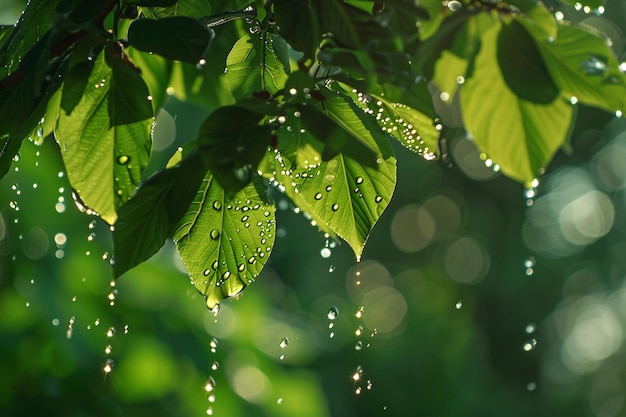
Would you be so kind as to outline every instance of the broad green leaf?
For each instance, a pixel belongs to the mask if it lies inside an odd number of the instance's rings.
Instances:
[[[533,38],[525,28],[523,24],[514,19],[508,24],[503,24],[497,40],[497,59],[503,76],[509,88],[521,99],[537,103],[547,104],[553,101],[559,94],[559,90],[552,79],[541,54]]]
[[[196,63],[202,58],[214,35],[213,31],[192,18],[183,16],[174,16],[156,20],[150,19],[140,19],[133,22],[130,26],[128,32],[128,42],[135,48],[142,51],[155,53],[172,60],[178,60],[192,63]]]
[[[132,196],[141,179],[141,172],[146,165],[150,151],[150,132],[152,123],[151,119],[119,126],[111,126],[108,111],[108,104],[111,80],[111,69],[107,66],[101,53],[95,63],[88,81],[90,87],[85,90],[77,105],[70,114],[62,109],[55,132],[55,137],[60,146],[63,159],[70,183],[86,207],[96,212],[109,224],[115,223],[118,209]],[[64,89],[62,94],[72,93],[72,88]]]
[[[112,127],[141,121],[154,117],[150,93],[145,83],[138,70],[116,43],[112,43],[106,49],[105,56],[106,62],[111,69],[111,78],[108,99],[108,112]]]
[[[261,91],[267,91],[273,94],[283,88],[287,79],[290,68],[284,65],[278,55],[286,45],[284,40],[279,35],[261,33],[248,35],[239,39],[232,49],[227,58],[226,77],[233,95],[236,100],[248,97],[254,92]]]
[[[119,216],[113,234],[115,253],[114,273],[117,278],[128,270],[148,259],[159,250],[167,238],[172,237],[177,225],[194,198],[207,170],[203,165],[197,154],[184,160],[178,165],[159,172],[147,179],[138,189],[135,195],[119,209]]]
[[[173,237],[179,252],[195,287],[205,296],[208,308],[213,309],[225,298],[237,295],[258,276],[270,255],[275,240],[275,208],[268,200],[265,194],[263,184],[255,181],[229,199],[214,177],[209,172],[204,179],[194,199],[179,223]]]
[[[540,104],[527,101],[518,97],[507,85],[495,58],[497,51],[497,40],[501,25],[497,24],[488,28],[483,34],[481,50],[476,57],[474,73],[466,82],[461,91],[461,104],[465,125],[479,148],[501,167],[503,173],[516,180],[528,185],[537,177],[558,149],[566,140],[572,118],[573,110],[569,103],[559,98],[548,104]]]
[[[450,98],[454,97],[458,89],[460,84],[464,83],[466,78],[469,66],[469,61],[447,50],[444,50],[435,65],[433,77],[432,81],[438,86],[441,92],[448,93]]]
[[[250,181],[270,142],[271,128],[267,125],[258,125],[264,116],[239,106],[224,106],[211,113],[203,123],[199,131],[198,146],[203,159],[219,183],[225,190],[227,195],[231,195],[245,187]]]
[[[379,156],[379,163],[374,167],[368,167],[341,153],[327,161],[320,162],[319,149],[316,141],[299,134],[300,130],[286,123],[279,129],[279,150],[285,149],[286,154],[300,152],[309,156],[290,167],[291,179],[297,196],[294,201],[306,212],[311,214],[319,224],[335,232],[351,246],[356,256],[360,258],[369,233],[390,201],[395,185],[396,161],[387,138],[379,129],[373,116],[365,113],[345,95],[327,90],[325,103],[329,116],[369,145]],[[293,146],[299,148],[294,152]]]
[[[626,75],[619,70],[619,64],[606,42],[602,39],[580,28],[564,25],[559,26],[557,39],[550,39],[538,34],[534,28],[526,25],[530,32],[534,34],[537,44],[552,77],[566,98],[575,97],[578,102],[601,108],[610,112],[626,109]]]
[[[173,16],[184,16],[191,17],[196,19],[207,16],[211,14],[211,7],[208,0],[181,0],[168,7],[142,7],[142,12],[152,18],[163,18]]]

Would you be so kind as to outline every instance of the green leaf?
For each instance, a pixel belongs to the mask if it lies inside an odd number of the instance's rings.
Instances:
[[[112,127],[137,122],[154,117],[150,94],[146,85],[138,70],[116,43],[112,43],[107,48],[105,54],[106,62],[112,70],[111,77],[108,101],[108,112]]]
[[[316,107],[310,106],[299,106],[296,114],[300,115],[301,122],[304,129],[311,132],[316,138],[324,143],[322,159],[327,160],[332,158],[339,153],[342,153],[353,158],[363,165],[373,167],[377,165],[377,154],[362,137],[363,132],[353,130],[354,125],[346,124],[345,121],[336,117],[332,117],[330,113],[325,114]],[[353,118],[353,109],[344,106],[339,108],[335,108],[336,112],[340,110],[345,112],[344,116],[349,119]]]
[[[324,30],[330,32],[338,43],[343,46],[354,49],[359,49],[361,45],[361,41],[353,18],[364,13],[360,10],[347,4],[340,0],[321,0],[321,11],[320,15],[325,18],[322,22]]]
[[[559,94],[559,90],[553,81],[533,38],[525,28],[523,24],[516,20],[512,20],[509,24],[504,24],[499,33],[497,44],[497,58],[504,78],[510,89],[522,99],[536,103],[547,104],[553,101]]]
[[[554,81],[559,87],[566,98],[576,97],[577,101],[589,105],[598,107],[611,112],[626,109],[626,75],[619,70],[619,63],[604,40],[580,28],[564,25],[559,26],[558,35],[555,40],[541,36],[533,27],[526,25],[530,32],[534,34],[541,54]]]
[[[239,106],[224,106],[211,113],[203,123],[199,131],[198,144],[202,157],[220,185],[226,190],[227,195],[231,195],[245,187],[250,181],[270,142],[271,127],[264,125],[258,125],[264,116]]]
[[[538,104],[520,98],[509,88],[495,59],[497,52],[497,39],[501,27],[499,23],[490,27],[483,32],[481,49],[476,57],[474,73],[466,82],[461,91],[461,106],[466,127],[478,147],[500,166],[503,173],[516,180],[528,185],[536,178],[562,144],[565,143],[572,118],[573,110],[569,103],[559,98],[548,104]]]
[[[214,35],[213,31],[192,18],[183,16],[175,16],[156,20],[150,19],[140,19],[133,22],[130,26],[128,32],[128,42],[135,48],[142,51],[155,53],[172,60],[178,60],[197,64],[209,46]]]
[[[213,309],[224,299],[238,294],[257,277],[270,255],[275,240],[275,209],[264,194],[258,191],[264,189],[264,184],[254,181],[228,200],[225,191],[209,172],[204,179],[192,203],[179,223],[173,237],[178,250],[196,288],[205,296],[208,308]]]
[[[111,126],[108,110],[108,104],[111,81],[111,69],[107,66],[102,52],[95,63],[87,85],[94,86],[86,89],[71,114],[61,110],[55,133],[56,139],[60,146],[63,159],[70,183],[86,207],[96,212],[109,224],[115,223],[118,209],[132,196],[141,179],[141,172],[147,163],[151,144],[150,135],[152,119],[118,126]],[[74,93],[72,88],[66,89],[64,84],[63,95]]]
[[[18,153],[22,143],[23,139],[22,137],[5,137],[0,139],[0,178],[4,177],[10,169],[14,157]]]
[[[183,0],[176,2],[177,3],[168,7],[143,7],[141,12],[152,18],[162,18],[174,16],[184,16],[191,17],[196,19],[207,16],[211,14],[211,7],[208,0]]]
[[[159,172],[147,179],[138,189],[135,195],[119,209],[119,216],[113,234],[115,253],[114,273],[117,278],[128,270],[148,259],[159,250],[167,238],[172,237],[178,223],[186,212],[198,189],[207,171],[197,154],[184,160],[178,165]]]
[[[247,35],[239,39],[232,49],[227,58],[226,78],[230,85],[233,96],[237,100],[248,97],[254,92],[261,91],[269,91],[272,95],[283,88],[288,77],[289,69],[279,58],[278,53],[286,47],[285,42],[280,36],[273,34],[266,34],[262,32],[258,34]]]
[[[341,153],[326,161],[320,163],[318,137],[314,140],[299,129],[288,121],[279,129],[279,150],[287,155],[299,154],[298,159],[292,166],[289,157],[283,161],[291,174],[289,179],[294,185],[293,193],[287,194],[292,197],[296,194],[294,201],[306,212],[311,214],[318,224],[333,231],[347,242],[352,248],[356,256],[360,258],[369,233],[390,201],[395,185],[396,161],[386,135],[380,131],[373,116],[365,113],[359,108],[345,95],[327,90],[325,103],[329,116],[347,130],[356,135],[378,154],[380,160],[375,167],[368,167],[345,154]],[[289,184],[284,184],[289,193]]]
[[[167,98],[167,89],[171,77],[172,69],[175,63],[155,54],[151,54],[140,51],[132,47],[128,47],[125,51],[130,57],[137,68],[141,69],[141,76],[148,88],[151,97],[153,112],[157,112],[164,104]]]
[[[315,51],[321,39],[317,11],[311,6],[311,2],[307,0],[275,0],[274,5],[275,17],[281,36],[284,37],[295,50],[303,52],[306,58],[313,59],[315,56]]]
[[[4,77],[15,70],[23,58],[33,45],[43,38],[47,31],[53,24],[57,14],[56,9],[60,0],[33,0],[29,2],[28,6],[20,17],[11,34],[6,37],[4,43],[0,48],[0,78]]]

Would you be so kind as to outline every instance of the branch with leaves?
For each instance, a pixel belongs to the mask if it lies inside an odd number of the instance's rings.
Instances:
[[[626,79],[623,68],[604,38],[557,18],[534,0],[480,1],[424,1],[420,7],[411,1],[276,0],[241,8],[240,2],[196,0],[32,0],[16,25],[0,28],[0,167],[4,176],[24,139],[56,141],[77,202],[112,226],[115,249],[114,273],[117,277],[155,254],[168,239],[173,239],[196,288],[205,296],[209,309],[217,308],[221,300],[239,293],[258,276],[270,256],[276,233],[275,208],[266,191],[275,187],[312,218],[321,230],[348,243],[359,260],[370,232],[391,200],[396,180],[396,162],[390,141],[396,141],[428,161],[444,156],[448,121],[434,109],[454,107],[462,115],[464,132],[509,177],[530,186],[561,147],[566,146],[578,103],[616,113],[626,109]],[[142,181],[152,148],[154,117],[170,98],[202,104],[208,113],[196,136],[173,154],[167,164]],[[599,7],[598,1],[586,0],[583,7]]]

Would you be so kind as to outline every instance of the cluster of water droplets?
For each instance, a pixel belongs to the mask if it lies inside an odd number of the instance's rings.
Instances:
[[[414,125],[400,116],[403,111],[408,111],[408,107],[401,103],[393,103],[387,108],[385,103],[381,100],[373,101],[370,96],[353,88],[352,93],[356,95],[358,104],[366,114],[373,116],[381,127],[382,131],[399,139],[404,146],[420,155],[427,160],[433,160],[437,158],[436,150],[431,150],[425,143]],[[439,125],[439,130],[441,129],[441,125]]]

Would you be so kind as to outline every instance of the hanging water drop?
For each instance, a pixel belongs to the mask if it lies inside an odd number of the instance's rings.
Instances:
[[[337,307],[336,306],[332,306],[328,311],[327,314],[327,318],[332,321],[333,320],[335,320],[338,316],[339,312]]]
[[[279,346],[281,349],[285,349],[289,344],[289,339],[286,337],[285,337],[280,341]]]

